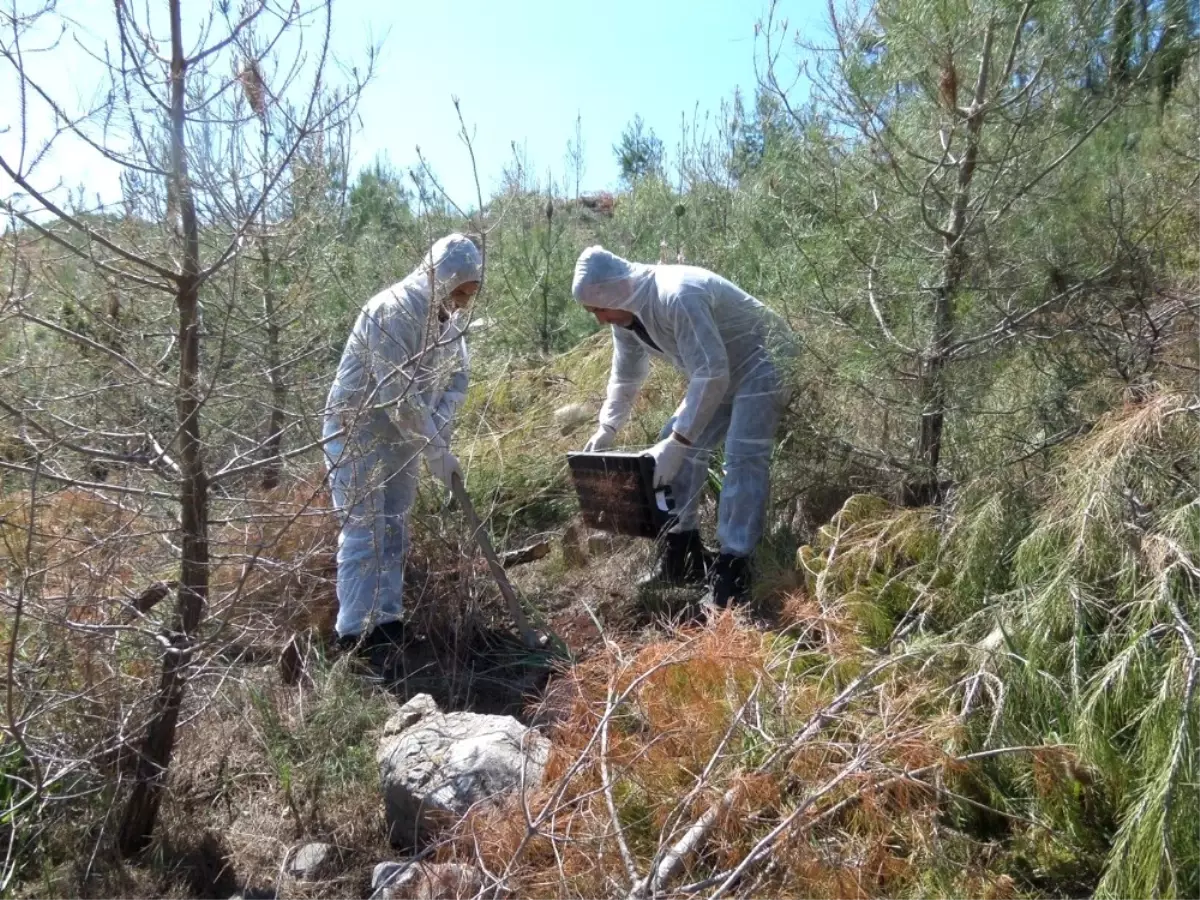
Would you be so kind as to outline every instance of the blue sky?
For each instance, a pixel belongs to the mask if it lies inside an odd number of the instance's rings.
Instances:
[[[614,0],[604,3],[538,0],[515,3],[462,0],[440,3],[397,3],[386,12],[370,0],[340,0],[346,39],[391,27],[375,81],[362,106],[364,126],[358,145],[365,159],[383,150],[397,164],[409,163],[416,143],[445,175],[449,191],[456,196],[471,189],[450,97],[459,95],[467,121],[476,128],[477,151],[491,180],[511,158],[510,142],[524,143],[532,166],[561,178],[567,144],[579,113],[586,153],[585,187],[600,188],[614,186],[618,175],[612,147],[635,112],[654,128],[671,156],[678,141],[681,113],[714,110],[739,87],[748,98],[754,91],[755,22],[766,10],[758,0]],[[454,49],[446,56],[428,36],[448,34]]]
[[[612,0],[603,4],[557,0],[452,0],[386,3],[379,0],[335,0],[334,51],[345,63],[361,62],[367,44],[384,41],[375,77],[360,105],[361,124],[353,140],[354,162],[361,167],[381,153],[398,169],[415,164],[418,144],[456,202],[473,206],[474,190],[467,153],[461,142],[451,97],[458,96],[475,141],[485,194],[498,185],[504,166],[512,164],[512,142],[520,144],[530,167],[543,181],[548,169],[557,182],[564,177],[566,147],[580,114],[585,148],[584,190],[614,187],[618,174],[611,147],[636,112],[659,134],[671,159],[679,139],[681,113],[712,112],[739,87],[748,100],[754,95],[755,22],[766,13],[766,0]],[[39,183],[85,184],[89,192],[114,193],[117,184],[113,167],[91,161],[91,154],[64,147],[41,168]],[[48,55],[39,71],[51,91],[77,104],[95,82],[86,58],[75,52],[68,68]],[[59,10],[74,17],[87,42],[96,46],[108,33],[112,0],[59,0]],[[819,27],[824,7],[822,0],[783,0],[780,12],[808,32]],[[0,136],[0,152],[13,153],[13,132]],[[0,75],[0,92],[12,97],[11,74]],[[16,124],[11,109],[0,113],[0,127]],[[45,128],[49,118],[35,112],[33,124]],[[190,5],[184,4],[185,29]]]

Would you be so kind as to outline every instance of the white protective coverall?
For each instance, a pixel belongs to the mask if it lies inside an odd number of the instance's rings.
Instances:
[[[443,471],[450,459],[448,440],[453,418],[466,390],[466,352],[461,320],[455,317],[443,326],[436,313],[447,296],[463,283],[481,280],[481,258],[475,245],[463,235],[452,234],[436,242],[419,267],[402,281],[378,293],[363,307],[350,333],[327,401],[323,431],[334,508],[342,521],[337,554],[337,591],[339,606],[336,627],[339,637],[364,634],[376,626],[401,619],[405,560],[408,543],[408,517],[416,497],[420,456],[424,454],[434,472]]]
[[[637,393],[649,372],[650,358],[664,358],[689,379],[686,394],[663,432],[673,430],[693,443],[671,484],[679,518],[672,531],[681,532],[697,529],[698,498],[704,484],[712,449],[724,438],[725,474],[719,505],[717,534],[722,554],[749,557],[762,533],[769,488],[769,466],[776,429],[789,395],[779,366],[795,353],[795,338],[782,318],[729,281],[703,268],[683,265],[648,265],[631,263],[595,245],[583,251],[574,270],[573,297],[584,306],[630,311],[643,330],[612,325],[613,357],[606,399],[599,414],[601,431],[617,432],[630,418]]]
[[[440,376],[425,399],[434,416],[435,425],[446,444],[450,444],[455,418],[466,397],[469,384],[470,359],[467,337],[470,316],[466,310],[457,310],[441,326],[440,334],[434,351],[437,355],[433,368]]]

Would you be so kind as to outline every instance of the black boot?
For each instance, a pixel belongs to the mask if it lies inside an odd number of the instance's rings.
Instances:
[[[659,556],[653,569],[637,582],[640,589],[664,585],[703,584],[711,564],[711,554],[705,549],[698,530],[681,532],[667,532],[661,544]]]
[[[713,604],[720,608],[726,608],[732,605],[740,605],[749,600],[750,582],[750,567],[748,558],[722,552],[718,558],[713,568],[710,597]]]
[[[337,644],[340,653],[354,652],[373,674],[388,678],[397,667],[402,657],[404,648],[410,641],[403,622],[392,621],[377,626],[364,635],[348,635],[338,639]]]

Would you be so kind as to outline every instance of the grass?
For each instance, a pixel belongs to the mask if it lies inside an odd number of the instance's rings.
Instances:
[[[1200,505],[1196,500],[1194,396],[1162,395],[1118,411],[1060,450],[1057,464],[1015,491],[1002,474],[959,486],[945,509],[904,509],[867,492],[841,498],[828,518],[780,514],[809,502],[809,483],[778,478],[772,525],[758,552],[753,610],[703,628],[643,623],[628,585],[650,555],[645,542],[612,541],[583,568],[554,553],[512,573],[520,590],[583,651],[554,675],[549,778],[527,807],[480,808],[433,849],[436,860],[483,864],[520,895],[623,896],[660,867],[690,829],[705,826],[661,887],[747,896],[1188,896],[1196,894],[1200,656]],[[198,673],[190,688],[161,829],[153,852],[131,865],[108,854],[127,737],[137,732],[158,668],[153,633],[172,620],[169,601],[127,622],[129,600],[150,580],[172,577],[154,510],[128,511],[70,491],[40,498],[30,541],[28,497],[7,496],[2,545],[10,583],[24,585],[28,616],[16,643],[16,692],[31,714],[26,739],[41,758],[80,761],[77,778],[33,816],[7,817],[35,839],[21,847],[19,893],[196,896],[252,884],[299,895],[316,890],[281,879],[279,865],[291,846],[320,839],[341,848],[342,864],[322,893],[361,896],[373,864],[389,858],[373,754],[379,730],[395,704],[320,651],[331,618],[333,530],[319,472],[300,473],[285,487],[223,508],[214,536],[213,596]],[[559,406],[602,397],[609,347],[599,338],[535,369],[505,369],[473,389],[459,434],[471,492],[503,548],[567,526],[575,512],[562,455],[586,440],[591,420],[564,427],[553,418]],[[426,489],[415,521],[413,562],[428,570],[427,594],[412,603],[423,624],[440,627],[463,661],[497,622],[491,589],[439,495]],[[672,376],[656,371],[626,435],[649,444],[676,394]],[[307,665],[297,685],[281,686],[274,667],[279,648],[299,636]],[[5,772],[26,773],[27,764],[9,741],[0,747]],[[509,675],[472,669],[477,680]]]
[[[809,589],[810,640],[815,635],[843,655],[847,644],[914,647],[943,672],[945,690],[959,691],[967,730],[960,747],[978,750],[1004,746],[1044,747],[1037,754],[1001,759],[986,767],[987,804],[1017,819],[1006,825],[1013,874],[1031,890],[1083,889],[1101,896],[1191,896],[1200,891],[1200,844],[1195,835],[1200,728],[1200,663],[1195,636],[1200,624],[1200,508],[1195,499],[1194,449],[1199,435],[1190,395],[1165,394],[1111,415],[1067,450],[1038,497],[991,494],[985,484],[972,486],[944,521],[926,511],[895,509],[875,498],[853,498],[799,555]],[[827,621],[841,613],[850,616],[851,631],[838,633]]]
[[[360,790],[369,793],[377,788],[377,779],[373,778],[374,747],[367,740],[388,711],[388,706],[379,696],[363,691],[360,680],[343,665],[318,664],[326,669],[318,676],[324,682],[301,714],[270,688],[248,687],[247,694],[251,721],[261,747],[271,765],[278,788],[287,802],[298,831],[320,820],[322,801],[328,795],[336,796]]]
[[[1090,438],[1069,447],[1052,480],[1021,492],[995,482],[965,486],[947,516],[897,508],[866,496],[850,502],[802,556],[809,582],[784,603],[793,628],[775,643],[788,662],[772,676],[804,696],[819,698],[827,679],[851,679],[881,649],[919,651],[923,678],[909,682],[890,699],[905,697],[912,727],[898,744],[944,754],[944,791],[926,811],[912,812],[910,795],[890,812],[909,826],[881,841],[908,856],[873,858],[877,881],[848,880],[844,870],[864,860],[842,824],[836,850],[792,858],[793,881],[755,883],[798,895],[1053,896],[1100,893],[1188,895],[1196,848],[1185,826],[1194,820],[1195,709],[1187,642],[1195,623],[1193,575],[1197,528],[1194,492],[1178,472],[1196,438],[1183,398],[1173,397],[1115,416]],[[565,858],[550,835],[518,869],[529,888],[581,894],[618,890],[623,880],[612,835],[619,822],[640,871],[646,871],[648,826],[663,828],[688,788],[671,767],[646,775],[614,774],[616,823],[599,804],[564,810],[570,821],[594,821],[595,858],[609,860],[609,868]],[[795,724],[779,711],[772,727],[744,735],[729,771],[748,775]],[[652,745],[682,726],[635,715],[620,736]],[[732,704],[727,704],[718,723],[668,691],[682,718],[706,736],[732,724]],[[1145,532],[1148,522],[1128,521],[1131,491],[1162,512],[1153,533],[1130,543],[1130,524]],[[1071,591],[1106,614],[1077,620]],[[997,614],[1020,613],[1000,627],[1001,642],[988,647]],[[716,843],[735,840],[727,860],[745,852],[734,831],[722,832]],[[715,864],[710,853],[686,874],[698,879]],[[838,741],[843,746],[872,746],[860,731]],[[962,754],[992,754],[970,764],[953,764]],[[1071,685],[1076,699],[1066,702],[1054,683]],[[768,777],[775,798],[796,799]],[[496,846],[510,852],[520,843],[498,836]],[[1045,656],[1030,656],[1031,641],[1045,644]],[[1177,651],[1174,659],[1156,659],[1163,646]],[[1113,591],[1129,600],[1100,606]]]
[[[386,717],[386,699],[362,693],[361,683],[341,668],[313,658],[307,682],[295,689],[281,689],[274,666],[281,646],[293,635],[327,631],[332,612],[331,557],[333,539],[319,478],[298,478],[276,492],[213,508],[226,519],[214,525],[212,591],[178,737],[169,798],[155,849],[136,865],[118,864],[111,849],[116,818],[160,666],[157,633],[175,622],[172,596],[141,612],[134,608],[144,587],[174,578],[168,537],[173,526],[156,507],[109,502],[81,489],[41,491],[34,505],[27,493],[6,496],[0,547],[11,596],[21,597],[23,616],[16,636],[12,615],[0,620],[0,638],[13,652],[13,705],[5,707],[4,759],[18,766],[12,723],[41,766],[36,778],[28,763],[19,764],[25,782],[4,779],[9,787],[41,781],[44,786],[25,807],[5,804],[7,824],[26,840],[16,842],[4,875],[7,891],[52,896],[100,894],[195,896],[224,883],[223,870],[275,875],[279,862],[274,848],[254,840],[244,849],[227,836],[235,808],[262,821],[253,832],[282,842],[302,833],[330,833],[349,846],[370,844],[371,826],[344,834],[349,823],[373,821],[377,799],[370,728]]]
[[[500,541],[519,542],[533,533],[560,528],[578,509],[568,478],[565,453],[580,449],[591,434],[604,396],[611,357],[611,340],[602,332],[570,351],[532,368],[505,360],[485,377],[474,380],[456,427],[455,447],[467,474],[466,484],[480,515],[504,526],[496,534]],[[674,407],[674,374],[657,366],[638,399],[633,420],[619,436],[626,446],[647,446],[655,442],[657,432]],[[584,415],[566,424],[555,420],[555,411],[574,404],[583,405]]]
[[[1196,444],[1198,430],[1194,415],[1186,411],[1187,397],[1165,395],[1109,419],[1070,453],[1057,488],[1015,554],[1016,589],[998,598],[993,614],[1009,633],[1026,675],[1014,681],[1004,723],[1010,735],[1023,732],[1021,721],[1054,722],[1078,748],[1080,762],[1101,779],[1104,798],[1115,812],[1116,830],[1096,888],[1099,896],[1193,896],[1200,892],[1200,846],[1194,826],[1200,807],[1195,790],[1200,729],[1199,663],[1194,636],[1200,624],[1200,542],[1196,538],[1200,511],[1192,491],[1181,490],[1179,475],[1161,464]],[[1006,657],[997,666],[1001,678],[1015,675],[1016,659]],[[1067,810],[1066,815],[1087,815],[1083,810]]]
[[[870,650],[860,644],[852,665],[832,666],[824,654],[804,654],[797,620],[788,634],[764,633],[729,615],[712,628],[675,632],[632,652],[614,644],[567,673],[575,698],[568,716],[556,725],[547,785],[528,807],[535,834],[530,840],[524,815],[512,808],[475,813],[438,852],[441,859],[466,861],[479,852],[488,871],[506,873],[514,890],[528,895],[595,896],[629,890],[630,870],[644,876],[672,843],[709,809],[721,808],[700,853],[689,855],[680,880],[718,884],[745,863],[755,891],[784,896],[918,896],[937,870],[950,897],[982,881],[977,870],[968,878],[943,860],[930,840],[949,804],[930,774],[955,770],[943,747],[961,727],[948,706],[933,710],[925,692],[931,688],[917,668],[898,664],[893,672],[858,681],[869,669]],[[770,853],[755,859],[761,842],[770,840]]]
[[[251,671],[209,699],[180,735],[170,782],[170,796],[155,844],[141,859],[126,863],[105,850],[105,833],[89,834],[77,845],[60,847],[48,861],[51,878],[37,892],[42,896],[227,896],[246,886],[262,890],[270,887],[298,897],[315,888],[291,882],[279,868],[290,847],[313,841],[326,841],[341,849],[341,862],[320,890],[324,896],[360,897],[374,864],[388,856],[374,755],[381,728],[397,703],[350,673],[344,663],[330,663],[314,655],[304,684],[290,688],[279,685],[272,670]],[[88,865],[80,862],[80,848],[101,848]]]

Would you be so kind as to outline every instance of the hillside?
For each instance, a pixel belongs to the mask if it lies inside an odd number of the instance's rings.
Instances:
[[[383,724],[404,699],[424,691],[448,708],[512,714],[539,726],[554,744],[545,782],[527,801],[536,829],[528,838],[519,809],[484,807],[426,848],[431,860],[477,864],[519,895],[594,896],[630,882],[623,858],[643,877],[689,824],[716,810],[703,841],[669,878],[671,889],[712,890],[727,880],[734,892],[797,896],[1062,896],[1106,887],[1122,896],[1174,886],[1184,896],[1197,859],[1187,822],[1194,813],[1196,661],[1184,610],[1194,609],[1200,523],[1195,497],[1180,496],[1162,460],[1194,461],[1197,395],[1164,394],[1111,415],[1088,435],[1065,444],[1026,508],[980,483],[940,510],[902,507],[856,493],[821,528],[803,533],[776,517],[752,608],[707,626],[669,623],[695,597],[685,589],[638,597],[630,576],[649,563],[651,544],[627,538],[585,540],[584,556],[563,543],[573,513],[561,454],[580,439],[553,421],[561,400],[600,389],[603,345],[592,342],[550,364],[513,371],[473,387],[466,415],[472,491],[511,532],[496,536],[507,547],[549,538],[551,555],[510,571],[524,599],[572,652],[557,662],[532,657],[514,641],[495,588],[453,511],[436,508],[437,491],[426,494],[410,569],[411,614],[427,638],[406,657],[410,677],[391,687],[373,687],[330,653],[332,531],[320,486],[265,495],[255,504],[261,518],[314,524],[246,547],[266,573],[302,560],[287,579],[250,580],[211,637],[221,645],[186,702],[160,835],[151,862],[133,867],[76,851],[105,837],[89,817],[60,818],[49,804],[38,875],[21,893],[225,896],[242,889],[360,897],[374,865],[390,858],[373,755]],[[101,726],[121,702],[103,646],[83,635],[42,651],[42,689],[90,686],[91,720]],[[91,528],[119,535],[119,525],[90,518],[69,492],[45,501],[46,570],[67,574],[95,568],[72,549]],[[325,840],[341,851],[335,873],[307,886],[281,872],[290,848]],[[281,683],[280,653],[298,640],[300,666]],[[62,735],[77,754],[83,734],[69,725]],[[806,499],[781,489],[780,511]],[[129,771],[119,756],[97,773]],[[654,421],[651,389],[640,420]],[[1131,490],[1147,512],[1132,519]]]
[[[28,897],[803,897],[1178,898],[1200,896],[1200,173],[1200,22],[1187,2],[1019,3],[911,0],[835,3],[817,31],[796,25],[782,0],[746,23],[757,83],[710,111],[683,116],[676,146],[667,146],[634,108],[622,134],[596,136],[620,174],[592,191],[582,171],[583,114],[561,167],[534,160],[514,141],[512,161],[482,160],[469,110],[450,100],[475,198],[449,197],[427,157],[408,168],[353,163],[364,90],[387,92],[399,120],[426,74],[376,86],[378,54],[342,59],[333,0],[214,6],[194,22],[171,1],[106,6],[103,35],[51,2],[0,10],[0,61],[21,100],[0,111],[0,518],[0,895]],[[700,589],[638,590],[656,546],[584,528],[565,459],[593,430],[613,360],[611,332],[571,297],[577,258],[596,243],[631,261],[702,266],[734,282],[785,321],[799,344],[782,375],[792,395],[772,448],[771,491],[748,604],[722,616],[699,616]],[[325,473],[325,398],[362,304],[413,272],[438,238],[470,234],[481,286],[470,302],[470,386],[452,437],[470,495],[547,645],[524,647],[458,506],[422,466],[404,572],[405,649],[396,678],[378,679],[335,646],[338,523]],[[655,363],[619,444],[648,448],[685,391],[685,376]],[[84,55],[99,68],[95,105],[79,110],[43,74],[71,71]],[[87,160],[119,174],[113,198],[64,189]],[[720,450],[708,473],[700,519],[710,545],[725,474]],[[435,351],[425,342],[396,368],[407,377]]]

